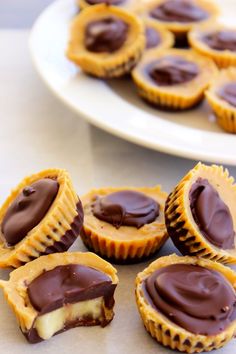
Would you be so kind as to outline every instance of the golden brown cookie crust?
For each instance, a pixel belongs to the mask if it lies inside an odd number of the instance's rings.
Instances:
[[[0,267],[18,267],[40,256],[47,248],[53,246],[54,242],[59,242],[61,238],[67,231],[71,229],[71,225],[73,221],[78,214],[77,209],[77,205],[79,199],[75,191],[68,173],[66,170],[58,169],[48,169],[27,177],[23,179],[21,183],[13,190],[0,209],[0,226],[8,208],[22,190],[22,189],[39,180],[45,178],[49,178],[56,179],[59,185],[59,189],[56,197],[50,208],[45,216],[38,225],[31,230],[19,243],[12,247],[7,247],[4,237],[0,230]]]
[[[226,101],[220,97],[216,92],[225,85],[236,81],[236,68],[231,67],[221,71],[215,80],[205,94],[208,102],[211,107],[217,118],[217,123],[226,131],[230,133],[236,133],[236,108]]]
[[[0,280],[0,286],[3,290],[7,301],[15,314],[23,333],[25,333],[31,329],[38,314],[38,313],[30,302],[27,291],[28,285],[35,279],[45,271],[49,271],[55,268],[55,267],[70,264],[77,264],[87,266],[103,272],[111,278],[113,284],[117,284],[118,282],[117,272],[115,268],[95,254],[88,252],[83,253],[81,252],[74,252],[72,253],[66,252],[64,253],[57,253],[41,257],[11,272],[9,281]],[[107,313],[108,309],[105,309],[108,316],[114,315],[112,309],[109,314]]]
[[[174,243],[178,246],[182,253],[210,259],[219,262],[236,264],[236,249],[228,250],[221,249],[208,242],[206,238],[202,235],[198,227],[193,218],[189,201],[189,194],[191,187],[195,181],[199,178],[207,179],[209,182],[216,190],[223,201],[229,208],[233,221],[234,230],[236,230],[236,206],[235,202],[236,198],[236,185],[233,178],[229,176],[228,170],[216,165],[209,166],[199,163],[187,173],[174,189],[167,199],[165,211],[166,223],[167,229]]]
[[[236,32],[236,28],[232,28],[213,22],[207,25],[203,26],[196,26],[188,35],[188,39],[191,46],[192,47],[201,54],[213,60],[217,64],[219,68],[227,68],[231,66],[236,66],[236,52],[228,50],[219,51],[210,47],[202,40],[202,36],[206,34],[223,30],[233,30]]]
[[[179,326],[170,320],[161,313],[154,309],[146,299],[143,293],[142,285],[144,280],[155,271],[168,265],[182,263],[196,265],[217,271],[223,275],[231,284],[236,291],[236,274],[231,269],[216,262],[214,262],[200,258],[190,257],[180,257],[172,253],[172,255],[160,258],[152,263],[142,272],[137,275],[136,282],[136,300],[138,308],[146,329],[152,336],[154,338],[163,345],[169,347],[174,350],[178,350],[182,352],[193,353],[198,353],[204,351],[209,351],[220,348],[223,346],[235,336],[236,330],[236,320],[233,321],[225,330],[218,334],[209,336],[192,333]]]
[[[142,21],[132,14],[118,7],[101,4],[88,7],[75,17],[71,25],[70,38],[67,50],[67,57],[76,64],[82,68],[85,72],[98,77],[105,78],[118,77],[130,72],[130,71],[140,58],[145,46],[145,40],[144,25]],[[103,19],[108,16],[115,16],[122,20],[129,25],[129,30],[126,41],[121,48],[113,53],[96,53],[88,51],[84,45],[85,27],[86,29],[87,24],[95,20]]]
[[[129,187],[117,188],[104,188],[91,190],[90,192],[81,198],[84,209],[85,216],[84,221],[83,231],[81,235],[83,241],[88,248],[93,250],[97,253],[102,256],[120,261],[138,260],[149,256],[157,251],[161,247],[168,237],[166,230],[164,219],[164,207],[167,194],[161,190],[160,185],[152,188],[145,187],[141,188],[133,188]],[[98,219],[94,216],[91,209],[91,205],[96,196],[104,196],[121,190],[131,190],[143,193],[157,201],[160,205],[160,214],[154,222],[145,225],[139,229],[131,226],[122,226],[118,229],[106,222]]]
[[[176,110],[182,110],[187,109],[195,105],[204,98],[204,92],[208,87],[218,72],[214,63],[209,59],[202,56],[191,50],[170,49],[164,50],[157,50],[148,51],[144,54],[141,60],[132,72],[132,77],[138,89],[138,92],[141,97],[153,104],[161,107]],[[153,82],[143,73],[146,66],[154,60],[160,59],[167,56],[175,56],[194,63],[198,65],[200,72],[193,80],[178,85],[160,86],[157,85]]]
[[[177,35],[185,34],[192,29],[195,25],[199,23],[200,22],[191,22],[187,23],[173,22],[162,21],[155,18],[155,21],[162,26]],[[195,0],[195,3],[203,9],[207,11],[210,15],[207,19],[201,21],[201,24],[205,24],[210,21],[212,21],[218,17],[219,11],[218,7],[212,1],[206,0]],[[148,2],[149,3],[143,2],[143,7],[140,7],[139,11],[140,15],[145,17],[149,17],[153,18],[150,15],[150,11],[151,11],[158,6],[166,2],[166,0],[152,0]]]

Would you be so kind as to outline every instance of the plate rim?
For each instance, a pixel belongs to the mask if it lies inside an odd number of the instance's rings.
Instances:
[[[187,150],[183,145],[177,149],[173,146],[163,143],[148,141],[137,136],[132,135],[122,130],[118,130],[114,127],[99,120],[94,116],[83,110],[78,106],[73,105],[70,101],[68,101],[61,91],[56,89],[48,77],[44,75],[43,70],[40,65],[40,61],[34,50],[35,38],[37,38],[38,28],[40,28],[40,24],[47,15],[55,9],[55,10],[62,4],[67,3],[67,6],[71,6],[72,2],[75,6],[74,0],[56,0],[42,11],[34,23],[29,36],[29,49],[31,58],[34,66],[41,79],[54,95],[68,107],[76,113],[80,117],[85,119],[93,125],[109,133],[143,147],[164,153],[174,156],[183,157],[189,159],[200,160],[209,162],[222,163],[235,166],[236,164],[236,158],[224,156],[219,157],[207,152],[203,153],[190,149]],[[222,137],[222,133],[204,131],[200,129],[182,126],[185,128],[194,131],[198,131],[207,136],[213,136]],[[179,124],[170,122],[173,126]],[[226,137],[229,133],[223,133]],[[160,117],[159,119],[165,120]]]

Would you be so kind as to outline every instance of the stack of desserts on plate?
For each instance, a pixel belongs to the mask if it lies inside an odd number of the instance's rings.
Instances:
[[[220,13],[213,0],[77,0],[81,11],[72,21],[67,52],[67,57],[74,62],[86,73],[104,79],[115,78],[130,74],[137,88],[139,95],[148,102],[158,107],[171,110],[183,110],[191,108],[198,104],[205,97],[215,114],[219,125],[227,132],[236,133],[236,67],[236,29],[224,26],[218,22]]]
[[[117,271],[109,262],[126,264],[144,261],[154,256],[169,237],[184,256],[171,255],[158,258],[137,275],[135,290],[137,306],[147,331],[162,345],[188,353],[207,351],[220,348],[236,335],[236,273],[224,264],[236,264],[236,186],[234,180],[222,166],[209,166],[199,163],[180,181],[168,196],[160,187],[129,187],[93,189],[79,199],[69,175],[65,170],[49,169],[25,178],[11,193],[0,210],[0,267],[11,267],[18,268],[11,272],[8,281],[0,280],[0,285],[17,318],[21,330],[30,343],[36,343],[73,327],[99,325],[103,327],[113,320],[114,294],[118,282]],[[79,235],[90,252],[66,252]]]

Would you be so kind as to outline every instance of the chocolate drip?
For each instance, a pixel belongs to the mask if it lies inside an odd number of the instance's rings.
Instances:
[[[95,217],[99,219],[107,222],[118,228],[123,225],[130,226],[134,226],[139,228],[146,224],[153,222],[157,218],[159,214],[159,204],[153,199],[145,195],[145,194],[134,191],[128,190],[124,190],[110,194],[106,196],[97,198],[92,207],[92,211]]]
[[[223,86],[223,87],[219,89],[218,93],[219,97],[220,97],[227,102],[233,106],[236,107],[236,82],[232,82],[232,83],[227,84]]]
[[[166,22],[180,22],[184,23],[201,21],[209,17],[209,14],[203,9],[196,5],[195,1],[189,0],[169,0],[164,2],[151,11],[150,14],[153,17],[159,20]]]
[[[188,82],[194,79],[198,75],[199,71],[198,67],[195,63],[184,60],[183,58],[171,56],[166,56],[166,57],[156,60],[151,63],[146,67],[146,71],[151,78],[157,85],[162,86],[168,86],[180,84]]]
[[[190,208],[194,219],[204,237],[211,243],[216,246],[222,249],[234,249],[234,241],[235,233],[233,227],[233,222],[232,217],[230,211],[228,207],[220,197],[218,193],[210,183],[205,179],[199,178],[193,185],[190,191],[189,197],[190,203]]]
[[[221,51],[228,50],[232,51],[236,51],[236,31],[228,30],[224,30],[212,33],[203,36],[202,39],[207,45],[213,49]]]
[[[99,53],[105,52],[106,53],[111,53],[116,51],[120,49],[125,42],[126,41],[129,27],[124,21],[114,16],[111,16],[106,18],[89,23],[86,28],[85,35],[85,46],[89,51]]]
[[[163,314],[170,320],[185,329],[195,334],[210,335],[214,335],[219,333],[226,329],[236,318],[236,298],[235,291],[231,285],[225,277],[216,271],[198,266],[185,264],[172,264],[156,271],[145,280],[144,287],[144,293],[151,305]]]
[[[104,273],[98,270],[86,266],[75,264],[58,266],[51,270],[43,273],[31,282],[28,287],[28,293],[31,304],[41,315],[55,310],[62,307],[65,304],[70,304],[78,302],[97,298],[103,296],[105,301],[105,305],[110,308],[112,307],[114,303],[113,296],[116,285],[112,284],[111,279]]]
[[[19,242],[36,226],[37,226],[44,217],[48,211],[54,200],[58,192],[59,186],[57,181],[49,178],[45,178],[38,181],[29,186],[25,187],[19,195],[15,199],[9,207],[3,219],[1,230],[6,241],[9,246],[14,246]]]
[[[87,3],[91,5],[95,5],[104,3],[108,5],[118,5],[123,3],[127,0],[86,0]]]
[[[148,49],[156,47],[161,41],[160,35],[155,29],[151,27],[147,27],[145,32],[146,40],[146,48],[148,48]]]

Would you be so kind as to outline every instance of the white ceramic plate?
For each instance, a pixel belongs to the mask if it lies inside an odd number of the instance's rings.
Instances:
[[[58,0],[43,12],[34,25],[30,39],[30,46],[33,60],[39,73],[46,83],[63,102],[83,116],[91,123],[113,134],[138,144],[154,149],[176,155],[194,159],[236,165],[236,136],[224,133],[216,124],[209,108],[206,103],[193,110],[182,113],[166,113],[150,107],[139,98],[132,83],[129,79],[112,80],[107,82],[86,76],[75,66],[65,58],[65,50],[67,45],[69,24],[77,10],[73,0]],[[234,23],[234,15],[236,11],[236,0],[224,0],[224,6],[222,20],[228,23]],[[222,5],[223,1],[217,0]]]

